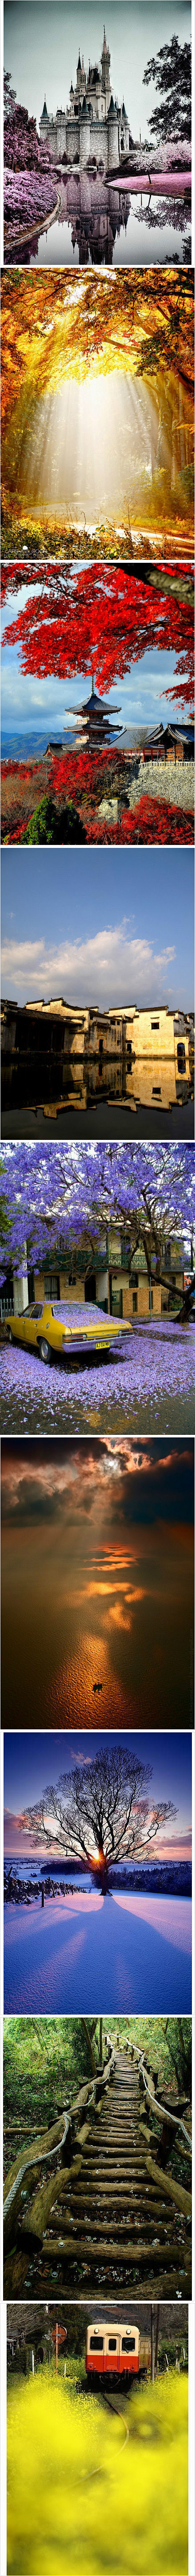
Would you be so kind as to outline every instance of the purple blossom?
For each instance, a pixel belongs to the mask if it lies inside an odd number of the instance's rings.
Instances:
[[[179,1433],[195,1431],[194,1362],[194,1325],[186,1326],[184,1332],[169,1318],[140,1329],[139,1323],[133,1327],[127,1358],[96,1368],[80,1368],[73,1374],[60,1364],[44,1369],[37,1355],[23,1350],[18,1344],[1,1349],[1,1383],[2,1393],[0,1427],[2,1433],[65,1434],[91,1432],[116,1434],[129,1432]]]
[[[31,1261],[41,1264],[54,1244],[61,1249],[71,1242],[74,1249],[83,1242],[87,1245],[90,1264],[102,1230],[114,1222],[123,1228],[132,1246],[141,1236],[156,1263],[156,1275],[160,1275],[160,1269],[170,1230],[185,1231],[192,1236],[195,1217],[195,1149],[193,1145],[110,1143],[58,1143],[54,1143],[1,1145],[0,1196],[10,1221],[7,1249],[7,1259],[12,1258],[19,1274],[24,1264],[24,1243],[27,1239]],[[5,1262],[3,1245],[3,1276]]]
[[[47,176],[38,170],[23,169],[12,172],[10,168],[4,167],[4,220],[13,224],[17,233],[17,219],[19,225],[34,223],[53,210],[56,200],[56,182],[52,178],[52,173]]]

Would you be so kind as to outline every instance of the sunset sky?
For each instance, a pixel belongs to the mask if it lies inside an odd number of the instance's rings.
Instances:
[[[4,1741],[4,1796],[5,1852],[18,1854],[21,1858],[28,1852],[29,1861],[37,1842],[28,1838],[27,1833],[19,1830],[18,1817],[28,1805],[41,1795],[48,1781],[56,1786],[62,1769],[69,1774],[75,1762],[88,1761],[89,1767],[95,1753],[101,1750],[102,1736],[94,1732],[89,1749],[89,1736],[78,1732],[75,1746],[70,1733],[65,1739],[62,1752],[62,1737],[47,1734],[44,1739],[41,1734],[31,1735],[26,1739],[20,1734],[13,1736],[8,1734]],[[143,1738],[133,1732],[131,1739],[131,1750],[152,1765],[152,1777],[147,1791],[148,1801],[171,1798],[176,1808],[176,1818],[161,1829],[156,1842],[156,1857],[182,1859],[191,1859],[191,1787],[192,1755],[190,1735],[150,1735],[147,1731]],[[107,1748],[115,1743],[113,1731],[107,1740]],[[128,1748],[128,1732],[123,1734],[123,1745]],[[47,1858],[47,1848],[42,1835],[42,1850]],[[52,1847],[56,1851],[55,1832]],[[44,1813],[49,1814],[48,1803]]]
[[[189,1727],[192,1723],[194,1512],[194,1443],[189,1440],[106,1438],[1,1442],[2,1580],[2,1724],[6,1727],[43,1728],[93,1727],[97,1717],[99,1727]]]

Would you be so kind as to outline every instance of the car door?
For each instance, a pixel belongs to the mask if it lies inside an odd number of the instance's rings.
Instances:
[[[43,1305],[37,1302],[33,1304],[27,1319],[26,1328],[26,1335],[28,1346],[36,1349],[38,1336],[37,1331],[37,1325],[40,1324],[43,1313]]]

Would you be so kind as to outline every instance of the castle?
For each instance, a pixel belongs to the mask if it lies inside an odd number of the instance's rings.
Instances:
[[[70,103],[67,109],[57,108],[55,117],[47,111],[46,97],[40,121],[40,136],[43,143],[51,145],[53,159],[59,161],[66,160],[71,167],[76,163],[82,171],[91,165],[103,167],[104,171],[119,169],[121,158],[129,153],[129,120],[123,102],[121,107],[111,92],[110,75],[110,54],[104,27],[104,34],[100,64],[90,65],[85,72],[83,56],[81,64],[80,49],[78,59],[75,89],[71,80]]]

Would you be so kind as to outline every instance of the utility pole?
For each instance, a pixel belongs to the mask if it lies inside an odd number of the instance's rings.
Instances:
[[[156,2331],[155,2346],[155,2376],[157,2375],[158,2357],[159,2328],[160,2310],[160,2304],[157,2307]]]

